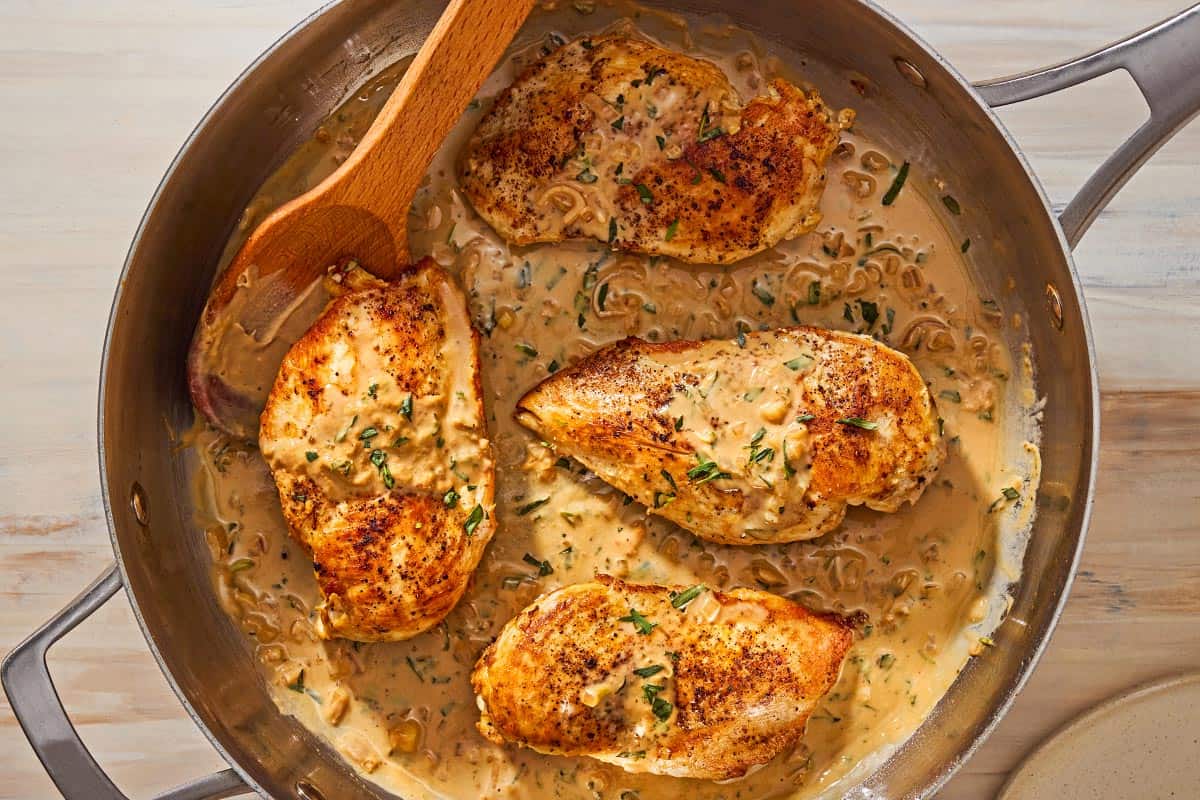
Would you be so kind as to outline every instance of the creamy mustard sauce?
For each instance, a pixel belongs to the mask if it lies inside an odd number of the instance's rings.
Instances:
[[[848,132],[831,165],[818,230],[728,268],[691,267],[663,259],[610,253],[598,241],[509,249],[476,217],[454,189],[454,159],[492,97],[544,46],[539,38],[498,71],[446,143],[414,205],[410,237],[413,256],[430,254],[460,279],[481,333],[486,418],[496,450],[498,530],[463,600],[440,626],[408,642],[364,644],[316,639],[313,610],[319,600],[309,560],[287,535],[273,483],[261,455],[199,426],[185,454],[197,460],[196,485],[220,600],[245,633],[279,708],[328,741],[376,783],[404,797],[610,798],[624,800],[834,796],[869,773],[919,726],[971,656],[986,655],[990,633],[1007,608],[1006,587],[1016,578],[1038,478],[1032,366],[1020,339],[1020,319],[1001,297],[980,297],[970,277],[973,259],[987,259],[983,242],[970,250],[941,187],[916,163],[890,206],[880,201],[896,181],[904,153],[888,153],[866,129]],[[512,419],[516,399],[548,374],[606,343],[633,333],[653,341],[735,337],[741,331],[798,323],[869,333],[908,354],[931,387],[950,443],[947,463],[919,502],[890,515],[853,507],[839,529],[817,540],[786,545],[733,547],[708,544],[657,517],[535,439]],[[860,632],[838,683],[813,714],[801,745],[746,778],[726,784],[633,774],[593,760],[553,757],[489,743],[474,730],[478,714],[468,679],[475,659],[504,623],[539,594],[601,572],[640,582],[767,588],[816,609],[861,614]],[[333,169],[367,126],[401,70],[392,67],[346,104],[265,187],[246,212],[246,230],[271,209]],[[777,74],[799,81],[817,68],[796,74],[747,35],[726,27],[690,30],[673,16],[646,13],[637,24],[667,45],[718,61],[746,100]],[[569,9],[532,19],[521,41],[545,29],[571,35],[602,29],[617,13],[604,7],[587,16]],[[848,79],[821,72],[821,83]]]
[[[448,284],[434,284],[447,333],[435,360],[439,367],[414,391],[400,388],[393,379],[392,350],[378,347],[369,332],[335,343],[322,367],[328,378],[318,389],[322,414],[312,414],[317,406],[311,403],[287,403],[285,413],[292,415],[279,433],[264,445],[262,455],[270,466],[313,479],[326,497],[333,498],[382,494],[391,489],[442,495],[457,487],[456,495],[474,499],[464,485],[477,482],[481,467],[489,461],[487,439],[477,429],[477,402],[470,356],[470,322],[460,311],[462,299]],[[369,331],[372,315],[351,307],[344,322],[351,330]]]

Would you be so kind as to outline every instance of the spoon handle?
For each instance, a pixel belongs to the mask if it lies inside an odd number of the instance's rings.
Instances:
[[[397,242],[407,241],[404,229],[411,202],[439,146],[497,63],[533,7],[535,0],[452,0],[393,93],[353,153],[331,178],[330,199],[353,206],[368,206],[386,224],[400,228],[392,233]],[[402,257],[393,264],[372,265],[379,277],[392,277],[387,270],[404,268],[407,260]]]

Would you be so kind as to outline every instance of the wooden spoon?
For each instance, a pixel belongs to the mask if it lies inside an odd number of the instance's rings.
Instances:
[[[349,158],[319,185],[274,211],[253,232],[216,284],[202,314],[188,356],[189,387],[194,404],[215,426],[248,441],[257,437],[260,412],[290,341],[281,341],[290,316],[313,315],[304,305],[328,266],[352,259],[377,276],[386,279],[397,276],[409,262],[406,225],[410,204],[437,149],[501,57],[536,0],[452,0],[380,113]]]

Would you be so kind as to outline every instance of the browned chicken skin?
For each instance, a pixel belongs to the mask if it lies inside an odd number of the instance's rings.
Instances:
[[[814,614],[778,596],[745,588],[722,593],[699,587],[637,585],[600,575],[595,582],[571,585],[542,596],[508,623],[477,663],[472,680],[482,714],[478,729],[492,741],[516,743],[544,753],[597,758],[629,771],[718,780],[735,778],[779,755],[797,742],[815,705],[835,682],[854,635],[843,622]]]
[[[362,641],[407,639],[437,624],[457,604],[493,532],[494,469],[481,398],[477,336],[470,326],[465,298],[446,273],[428,260],[391,284],[351,279],[368,286],[335,299],[285,357],[261,420],[260,447],[275,478],[289,532],[310,552],[324,601],[318,609],[318,632],[325,638],[341,637]]]
[[[758,544],[812,539],[838,526],[849,504],[890,512],[918,499],[945,457],[945,449],[936,410],[919,373],[904,355],[865,336],[805,327],[745,334],[743,342],[723,340],[653,344],[632,338],[610,345],[544,380],[517,403],[517,420],[656,513],[706,539],[725,544]]]
[[[694,263],[730,263],[812,229],[820,221],[819,203],[825,180],[824,167],[850,114],[840,122],[815,92],[807,94],[784,80],[772,81],[766,94],[744,105],[720,68],[640,39],[608,35],[581,39],[568,44],[528,68],[496,101],[471,138],[460,166],[460,187],[479,213],[507,240],[518,245],[590,237],[609,242],[616,249],[670,256]]]

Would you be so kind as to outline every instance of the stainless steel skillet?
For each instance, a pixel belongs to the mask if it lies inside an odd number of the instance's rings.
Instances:
[[[994,636],[999,647],[970,663],[921,730],[850,797],[929,796],[970,755],[1006,711],[1043,651],[1068,593],[1090,512],[1099,432],[1094,352],[1070,249],[1137,167],[1200,110],[1200,6],[1122,42],[1066,64],[973,87],[899,22],[864,0],[798,0],[731,5],[717,0],[682,0],[670,6],[685,13],[717,14],[836,72],[866,77],[867,97],[838,96],[850,87],[823,87],[833,103],[856,106],[862,127],[887,132],[889,147],[953,181],[971,237],[1001,253],[1022,253],[1020,262],[976,277],[998,291],[1010,276],[1016,286],[1006,297],[1025,314],[1045,405],[1043,412],[1043,482],[1061,486],[1069,502],[1040,507],[1009,616]],[[307,798],[386,797],[277,709],[257,679],[242,638],[213,599],[203,538],[193,528],[188,479],[163,430],[186,428],[192,416],[182,365],[220,254],[244,206],[261,182],[369,70],[414,50],[441,10],[436,0],[349,0],[326,7],[289,33],[234,83],[192,134],[153,199],[130,251],[110,319],[101,381],[99,425],[101,474],[116,562],[72,604],[15,650],[3,664],[3,681],[15,713],[51,777],[70,800],[124,798],[90,756],[65,715],[44,665],[46,649],[124,586],[151,648],[188,711],[232,767],[168,793],[162,798],[216,798],[253,790],[269,796]],[[1041,96],[1121,68],[1130,72],[1150,104],[1151,118],[1112,155],[1057,217],[1017,147],[989,108]]]

